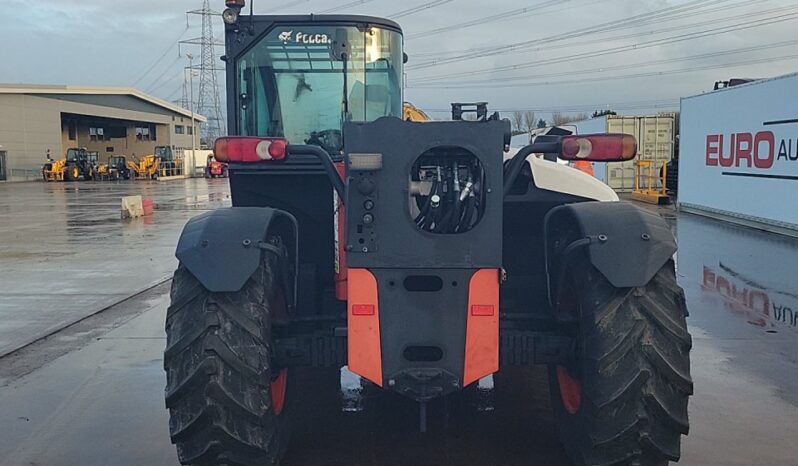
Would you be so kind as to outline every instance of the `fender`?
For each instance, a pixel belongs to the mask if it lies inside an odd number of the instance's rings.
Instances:
[[[556,282],[556,276],[551,276],[559,269],[557,261],[569,259],[559,256],[568,244],[575,244],[582,239],[590,261],[614,287],[636,287],[646,285],[677,250],[676,241],[666,221],[656,214],[637,207],[627,202],[583,202],[556,207],[548,213],[544,221],[546,249],[546,262],[550,285]]]
[[[177,246],[176,258],[211,292],[234,292],[240,290],[260,265],[262,250],[279,251],[266,241],[269,234],[279,234],[286,244],[290,261],[285,265],[294,277],[287,277],[288,295],[292,301],[291,305],[296,302],[296,267],[289,267],[296,264],[298,249],[297,221],[291,214],[277,209],[257,207],[233,207],[214,210],[192,218],[184,227]]]

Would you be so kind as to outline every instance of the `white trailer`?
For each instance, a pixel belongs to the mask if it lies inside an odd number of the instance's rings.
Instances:
[[[798,236],[798,208],[795,203],[798,198],[798,89],[798,73],[758,81],[682,99],[681,106],[681,118],[678,203],[680,209],[717,217],[771,231]]]
[[[626,115],[608,115],[573,123],[577,128],[579,134],[602,133],[620,133],[634,135],[638,142],[638,155],[635,160],[619,163],[594,163],[595,176],[618,192],[631,192],[635,189],[636,165],[636,160],[643,160],[652,161],[657,170],[673,158],[675,143],[675,114],[666,114],[642,116]]]

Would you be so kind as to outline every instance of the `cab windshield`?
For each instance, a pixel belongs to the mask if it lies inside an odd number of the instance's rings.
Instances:
[[[353,26],[287,26],[274,29],[238,61],[238,99],[239,127],[241,135],[286,138],[291,144],[316,144],[335,154],[342,150],[341,129],[345,120],[370,122],[384,116],[402,117],[402,102],[401,87],[403,55],[401,34],[391,30],[374,27],[363,29]],[[334,53],[334,42],[341,43],[344,39],[348,52],[344,77],[344,61]]]
[[[80,158],[86,158],[81,156],[83,153],[83,151],[78,149],[68,149],[66,155],[66,159],[69,161],[75,161],[79,159]]]
[[[172,154],[171,147],[165,146],[159,146],[155,148],[155,156],[160,158],[163,160],[171,160],[172,158]]]

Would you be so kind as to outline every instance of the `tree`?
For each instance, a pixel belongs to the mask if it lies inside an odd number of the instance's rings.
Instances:
[[[525,134],[529,134],[536,128],[536,116],[534,111],[513,111],[511,122],[514,135]]]
[[[597,110],[592,114],[592,118],[594,118],[607,115],[617,115],[617,112],[608,109],[606,110]]]
[[[586,113],[582,113],[571,115],[565,115],[561,112],[553,112],[552,117],[552,124],[555,126],[559,126],[574,122],[585,120],[589,118]]]
[[[526,111],[523,116],[523,120],[524,128],[525,132],[531,134],[535,128],[536,124],[536,116],[534,111]]]
[[[513,135],[523,134],[525,132],[524,127],[525,127],[524,122],[524,116],[523,112],[519,111],[515,111],[512,115],[511,123],[512,125]]]
[[[537,128],[541,129],[547,127],[547,122],[543,119],[542,118],[538,121],[537,126]]]

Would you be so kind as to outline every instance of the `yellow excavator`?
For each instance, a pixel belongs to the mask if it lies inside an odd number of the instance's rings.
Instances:
[[[430,121],[431,119],[427,114],[409,102],[403,102],[403,120],[418,122],[423,121]]]
[[[145,179],[157,179],[159,174],[160,162],[160,158],[154,155],[147,155],[138,160],[133,156],[134,161],[127,161],[126,164],[134,178],[138,180]]]

